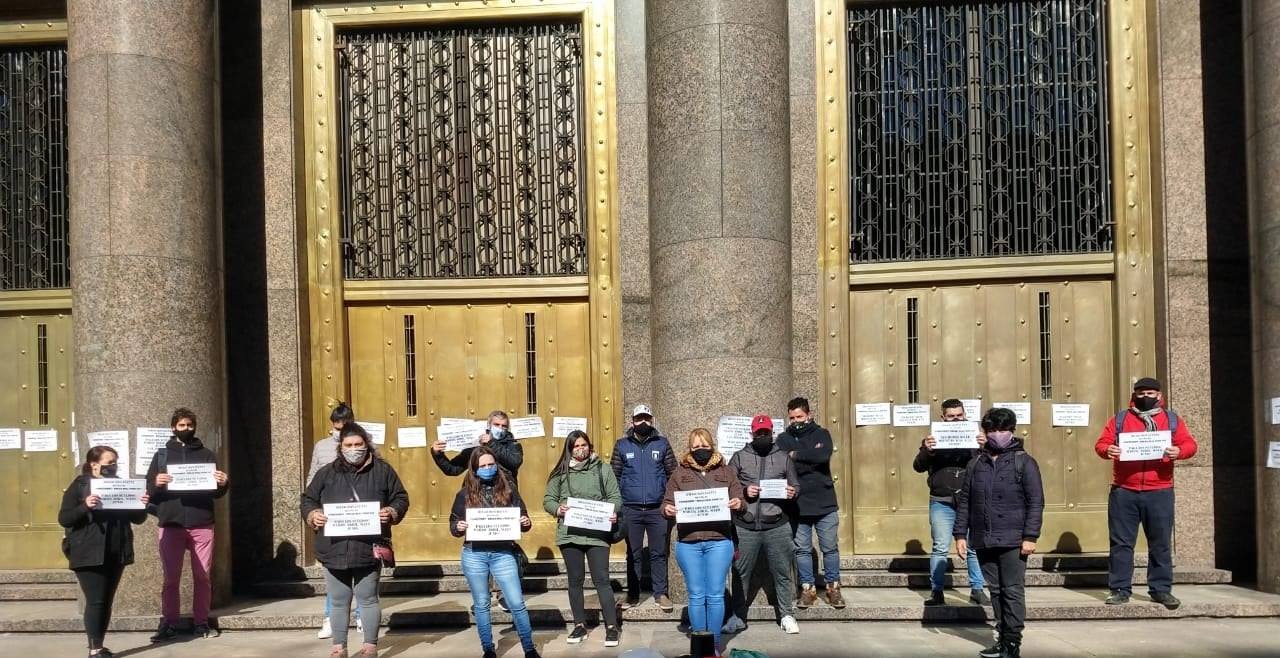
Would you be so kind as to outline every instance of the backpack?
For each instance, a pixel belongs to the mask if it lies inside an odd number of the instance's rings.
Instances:
[[[1015,483],[1021,486],[1024,481],[1027,461],[1031,458],[1025,451],[1019,450],[1013,454],[1014,464]],[[981,455],[974,456],[968,463],[965,468],[966,473],[965,478],[966,485],[972,479],[973,471],[977,462]]]
[[[1114,426],[1117,437],[1122,432],[1124,417],[1133,412],[1127,408],[1119,411],[1115,417]],[[1171,409],[1165,409],[1169,422],[1169,431],[1172,433],[1176,432],[1180,422],[1178,415]]]

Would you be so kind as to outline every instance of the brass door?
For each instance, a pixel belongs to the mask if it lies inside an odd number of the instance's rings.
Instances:
[[[1109,417],[1115,413],[1112,282],[1101,280],[1040,280],[1036,282],[956,285],[901,289],[855,289],[850,293],[851,387],[853,402],[929,403],[933,418],[940,416],[940,402],[948,398],[980,398],[984,412],[997,402],[1030,402],[1032,423],[1018,429],[1043,472],[1047,515],[1039,548],[1041,552],[1105,551],[1107,547],[1106,503],[1111,465],[1095,456],[1092,446]],[[855,552],[869,554],[917,553],[930,550],[926,475],[914,473],[911,465],[928,427],[856,426],[844,471],[854,475],[844,492],[855,502],[853,526]],[[1090,403],[1090,427],[1051,427],[1052,403]]]
[[[26,452],[22,449],[0,450],[0,497],[7,503],[0,506],[0,566],[7,569],[65,568],[66,562],[60,550],[62,530],[56,521],[62,492],[75,474],[70,451],[71,367],[70,341],[72,330],[70,314],[0,315],[0,351],[7,355],[0,370],[0,428],[17,428],[22,430],[55,429],[59,432],[57,451]]]
[[[434,464],[428,448],[398,448],[398,427],[427,426],[428,443],[434,440],[440,417],[485,418],[492,409],[503,409],[513,418],[538,415],[550,435],[554,415],[590,417],[589,305],[584,301],[558,301],[551,303],[451,303],[404,306],[352,306],[347,309],[350,363],[351,402],[359,420],[387,423],[387,433],[383,453],[407,487],[412,505],[406,519],[394,530],[398,559],[409,561],[458,560],[461,543],[446,530],[451,506],[462,477],[445,477]],[[541,509],[544,485],[563,448],[560,440],[549,437],[523,440],[524,462],[519,474],[519,487],[535,526],[521,543],[531,558],[554,558],[555,521]],[[588,427],[598,450],[607,451],[613,438],[598,436],[593,418]]]

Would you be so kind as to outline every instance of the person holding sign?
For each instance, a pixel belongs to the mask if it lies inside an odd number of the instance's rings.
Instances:
[[[1148,587],[1151,599],[1171,610],[1178,608],[1181,602],[1172,594],[1173,569],[1171,551],[1171,538],[1174,519],[1174,461],[1192,458],[1198,449],[1197,443],[1177,414],[1166,408],[1159,381],[1145,376],[1135,383],[1129,405],[1108,422],[1095,445],[1095,451],[1101,458],[1113,461],[1113,481],[1108,502],[1108,518],[1110,542],[1108,606],[1127,603],[1132,595],[1133,553],[1139,525],[1144,529],[1148,544]],[[1166,433],[1170,443],[1156,459],[1126,460],[1126,437],[1131,438],[1130,444],[1138,443],[1139,434]]]
[[[354,410],[346,402],[339,402],[330,413],[331,430],[330,434],[319,440],[314,445],[305,485],[310,485],[319,471],[340,456],[341,430],[346,423],[355,422]],[[331,614],[332,608],[331,598],[326,592],[323,624],[317,634],[318,639],[327,639],[332,637]],[[358,632],[363,630],[358,602],[354,611]]]
[[[678,467],[668,480],[662,508],[664,516],[677,520],[676,560],[684,575],[688,594],[689,627],[691,632],[708,632],[712,634],[718,651],[720,647],[721,626],[724,619],[724,591],[734,552],[731,512],[743,509],[744,490],[736,472],[717,450],[713,436],[706,428],[696,428],[688,437],[687,450]],[[697,508],[682,509],[681,499],[694,497],[680,493],[707,492],[727,501],[727,509],[720,506],[710,510],[705,503],[699,503]]]
[[[618,646],[620,636],[617,609],[609,578],[609,553],[613,525],[617,522],[622,500],[612,469],[605,465],[595,453],[588,435],[580,430],[574,430],[568,436],[562,456],[548,478],[544,496],[544,509],[558,520],[556,540],[566,567],[569,597],[574,626],[567,639],[568,644],[578,644],[587,637],[584,592],[585,571],[588,563],[605,622],[605,647]],[[604,519],[603,528],[588,528],[596,518],[576,519],[575,505],[584,505],[589,502],[599,502],[609,510]]]
[[[480,446],[488,448],[496,458],[498,466],[508,473],[513,484],[518,487],[518,473],[523,461],[523,449],[511,433],[509,416],[503,410],[494,410],[488,415],[486,430],[479,435]],[[431,447],[433,459],[438,468],[447,476],[457,476],[467,473],[473,452],[477,448],[466,448],[451,459],[445,456],[447,446],[443,440],[437,440]]]
[[[989,591],[998,637],[997,644],[978,653],[981,658],[1019,658],[1025,618],[1025,575],[1028,557],[1035,551],[1043,520],[1044,497],[1041,474],[1036,461],[1024,449],[1023,440],[1015,435],[1017,417],[1014,411],[1004,408],[992,408],[984,416],[981,423],[986,439],[978,455],[967,464],[962,486],[956,497],[956,513],[953,531],[958,556],[967,559],[970,541],[976,551]]]
[[[316,531],[315,548],[318,561],[324,566],[327,591],[332,603],[332,618],[348,620],[353,596],[357,599],[362,619],[363,645],[358,656],[376,657],[381,610],[378,589],[381,567],[394,566],[391,526],[402,521],[411,505],[407,492],[394,468],[378,454],[368,433],[355,422],[347,422],[340,431],[339,457],[321,469],[308,485],[301,498],[301,516]],[[348,623],[332,624],[331,658],[346,658],[347,650]]]
[[[502,591],[527,658],[539,658],[533,639],[528,611],[523,597],[517,558],[518,544],[508,539],[490,541],[473,539],[469,534],[469,512],[491,508],[518,508],[519,516],[513,518],[512,524],[519,533],[527,532],[532,526],[526,507],[511,476],[499,468],[497,458],[489,446],[472,449],[468,471],[452,505],[449,523],[450,532],[456,537],[465,537],[461,555],[461,566],[473,599],[472,608],[484,658],[497,658],[491,625],[489,580],[491,575]]]
[[[790,424],[785,432],[778,437],[777,443],[794,461],[800,484],[794,528],[795,557],[801,588],[797,608],[805,609],[816,604],[817,596],[812,555],[813,536],[816,531],[822,562],[828,603],[835,608],[844,608],[845,604],[840,589],[840,560],[838,544],[838,506],[830,466],[834,445],[829,432],[813,421],[808,400],[798,396],[788,403],[788,417]]]
[[[641,403],[634,408],[630,427],[615,444],[610,463],[619,484],[623,502],[627,552],[627,597],[622,607],[627,608],[640,604],[641,575],[646,539],[648,551],[653,600],[664,611],[670,612],[674,607],[668,595],[668,549],[672,522],[663,515],[660,508],[669,478],[678,466],[670,443],[657,427],[650,407]]]
[[[151,638],[152,643],[175,640],[180,604],[180,585],[184,556],[188,551],[191,556],[193,591],[193,631],[196,637],[215,638],[221,633],[207,624],[211,598],[211,578],[214,542],[214,500],[227,494],[228,474],[216,468],[216,456],[196,436],[197,417],[191,410],[178,407],[171,416],[172,438],[153,457],[146,475],[147,487],[159,528],[159,549],[163,573],[162,598],[162,617],[158,630]],[[203,470],[205,474],[175,479],[180,470],[192,471]],[[199,488],[183,485],[200,481]]]
[[[84,597],[83,621],[88,640],[89,656],[111,657],[113,653],[102,645],[110,622],[113,599],[125,567],[134,562],[132,526],[146,521],[145,505],[149,502],[149,496],[143,493],[137,497],[136,509],[110,509],[94,491],[93,482],[116,479],[118,455],[111,447],[95,446],[88,451],[80,473],[65,489],[58,517],[59,524],[65,528],[63,551],[78,581]]]
[[[738,543],[737,557],[734,562],[735,580],[732,590],[733,614],[722,628],[722,632],[733,633],[745,630],[752,578],[759,557],[762,551],[767,559],[776,595],[775,607],[780,626],[786,634],[799,633],[794,604],[795,592],[791,575],[794,547],[791,529],[792,503],[798,492],[799,482],[792,458],[774,443],[773,422],[770,416],[761,414],[751,420],[752,443],[734,454],[729,463],[744,491],[744,505],[741,513],[734,518]],[[783,484],[781,492],[772,491],[775,484]]]
[[[928,473],[927,481],[930,490],[929,517],[932,539],[932,550],[930,558],[930,575],[931,595],[925,606],[945,606],[944,591],[945,573],[950,563],[949,556],[956,513],[955,498],[963,484],[967,464],[977,454],[977,450],[965,448],[953,449],[938,449],[936,439],[932,434],[925,437],[913,462],[913,469],[918,473]],[[984,592],[985,583],[975,550],[971,547],[965,557],[967,565],[970,591],[970,601],[979,605],[989,605],[990,601]],[[941,409],[943,423],[968,423],[963,401],[952,398],[943,401]],[[986,442],[985,436],[974,427],[979,447]]]

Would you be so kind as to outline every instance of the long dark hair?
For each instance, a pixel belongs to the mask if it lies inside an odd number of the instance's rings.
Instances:
[[[496,454],[486,446],[480,446],[473,449],[469,458],[468,471],[464,477],[463,489],[467,507],[480,507],[485,506],[482,490],[484,483],[476,474],[479,460],[482,456],[487,455],[493,456],[496,464]],[[499,466],[498,472],[493,481],[492,488],[493,500],[496,506],[503,507],[509,506],[512,500],[513,488],[504,470]]]
[[[347,463],[341,452],[341,441],[347,437],[352,436],[360,436],[364,441],[365,447],[369,450],[369,460],[375,460],[381,458],[367,431],[355,422],[346,422],[340,431],[339,446],[333,464],[338,469],[355,470],[364,464],[351,465]]]
[[[100,445],[90,448],[86,455],[85,460],[81,467],[81,474],[92,474],[92,464],[99,462],[103,454],[109,452],[116,456],[118,462],[119,456],[116,450],[110,447]]]
[[[565,475],[568,471],[574,445],[578,439],[582,439],[586,440],[589,450],[594,454],[594,446],[588,435],[583,430],[572,430],[564,442],[564,449],[560,458],[548,477],[548,482],[558,476]]]

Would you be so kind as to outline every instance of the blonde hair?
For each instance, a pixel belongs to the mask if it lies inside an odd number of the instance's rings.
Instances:
[[[690,432],[686,444],[686,449],[688,452],[694,440],[699,438],[704,440],[714,452],[719,450],[714,437],[710,431],[704,428],[699,427]]]

